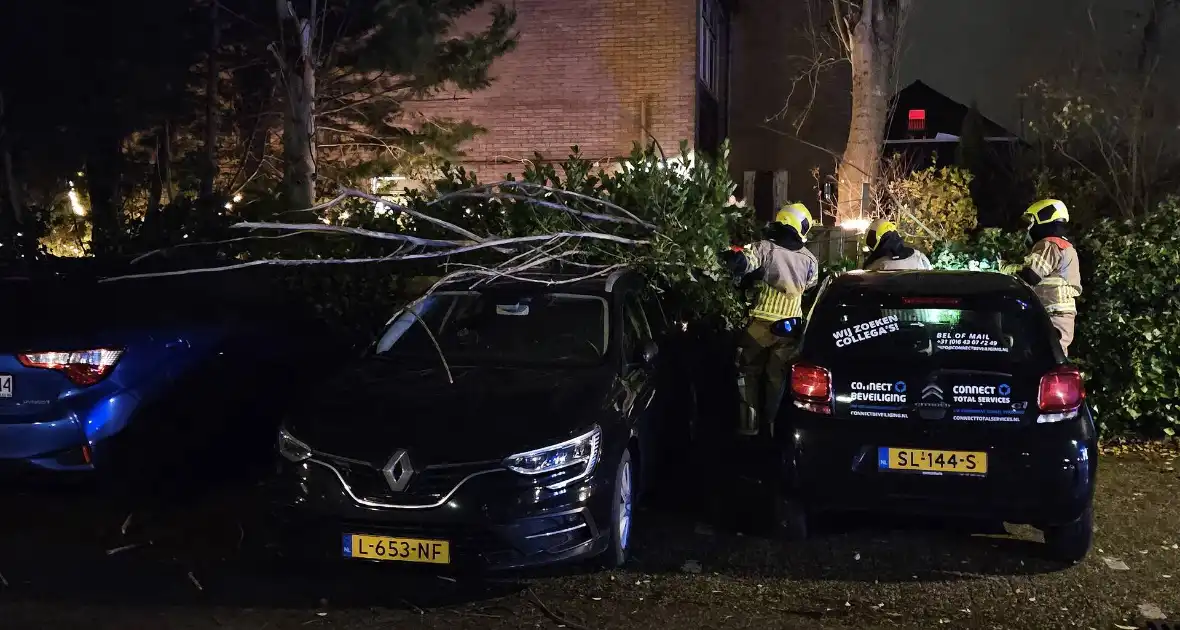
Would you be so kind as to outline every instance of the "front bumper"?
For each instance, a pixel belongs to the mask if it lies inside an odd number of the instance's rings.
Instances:
[[[365,505],[355,499],[356,488],[346,488],[332,467],[316,460],[293,464],[280,461],[278,474],[268,485],[269,516],[273,532],[285,556],[308,560],[346,559],[343,552],[344,538],[351,533],[450,542],[450,565],[424,564],[417,566],[437,571],[479,572],[535,567],[593,557],[603,552],[610,543],[609,490],[598,477],[602,469],[582,483],[551,492],[532,484],[537,481],[502,469],[487,468],[484,474],[472,475],[438,493],[439,501],[419,500],[402,507]],[[400,566],[414,565],[406,562],[365,561]]]
[[[810,509],[818,511],[865,511],[938,516],[992,519],[1043,526],[1074,522],[1092,501],[1097,471],[1097,443],[1085,420],[1027,427],[1003,427],[1004,431],[990,431],[976,427],[947,427],[925,432],[900,432],[880,423],[799,414],[784,450],[783,476],[788,494],[801,500]],[[878,470],[879,447],[889,447],[988,452],[987,476],[939,475]]]

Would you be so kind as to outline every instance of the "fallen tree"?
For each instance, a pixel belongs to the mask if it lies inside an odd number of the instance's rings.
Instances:
[[[404,191],[398,198],[342,188],[333,199],[306,209],[288,210],[261,202],[219,225],[183,226],[177,243],[138,255],[127,272],[108,276],[102,282],[231,272],[267,266],[293,272],[285,277],[329,318],[335,317],[359,335],[369,334],[400,304],[423,295],[408,295],[405,278],[433,278],[426,293],[453,282],[512,277],[557,266],[579,270],[578,279],[600,276],[625,267],[641,271],[677,320],[724,330],[743,316],[744,305],[715,256],[731,243],[731,234],[751,231],[748,211],[731,200],[734,187],[727,173],[727,149],[715,160],[696,158],[682,145],[681,157],[666,158],[655,145],[635,149],[629,159],[606,168],[594,165],[575,152],[557,166],[537,161],[516,178],[483,184],[463,169],[447,167],[438,180],[424,191]],[[214,255],[218,263],[184,264],[158,269],[159,260],[179,260],[181,252],[195,249]],[[307,268],[332,267],[328,274],[307,274]]]

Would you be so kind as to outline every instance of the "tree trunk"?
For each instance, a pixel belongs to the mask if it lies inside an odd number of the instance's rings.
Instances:
[[[154,219],[155,215],[160,211],[163,183],[161,159],[161,146],[162,142],[161,133],[157,133],[154,140],[155,145],[153,149],[152,158],[150,163],[152,168],[149,194],[145,218],[145,223]]]
[[[315,158],[315,125],[314,112],[315,90],[315,60],[313,55],[312,38],[315,31],[316,3],[312,0],[311,19],[300,19],[290,9],[287,0],[277,0],[279,13],[283,21],[284,49],[283,67],[287,106],[285,112],[283,145],[284,155],[284,182],[289,204],[297,210],[314,206],[316,169]]]
[[[838,173],[839,187],[839,202],[837,210],[837,222],[861,217],[863,185],[875,186],[883,151],[883,144],[888,118],[889,100],[895,77],[896,57],[900,28],[904,21],[912,0],[864,0],[859,17],[852,31],[850,57],[852,72],[852,115],[847,142]],[[864,199],[865,208],[870,208],[871,199]]]
[[[172,153],[171,151],[173,131],[169,120],[166,119],[164,123],[163,145],[159,160],[163,182],[167,196],[167,204],[171,205],[174,200],[175,189],[173,185],[171,163]]]
[[[211,3],[211,32],[206,72],[204,150],[202,174],[199,194],[202,199],[208,199],[213,196],[216,177],[218,173],[217,147],[218,131],[218,93],[219,67],[217,55],[220,46],[219,1],[215,0]]]
[[[91,141],[87,151],[87,180],[91,206],[92,233],[91,242],[92,250],[96,256],[106,256],[117,252],[120,229],[120,209],[119,180],[121,171],[122,153],[121,139],[115,134],[99,132]],[[95,125],[97,129],[104,129],[103,121],[97,121]]]
[[[10,137],[7,132],[7,125],[5,105],[2,92],[0,95],[0,162],[3,168],[4,184],[7,194],[11,214],[14,224],[18,226],[23,224],[24,220],[23,203],[21,197],[21,192],[13,172]]]

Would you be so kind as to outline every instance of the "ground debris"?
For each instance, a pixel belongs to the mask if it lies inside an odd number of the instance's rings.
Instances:
[[[1158,605],[1151,603],[1142,603],[1138,605],[1138,612],[1141,617],[1148,621],[1167,619],[1162,610]]]
[[[686,560],[680,569],[684,572],[694,574],[700,574],[702,571],[702,567],[699,561],[695,560]]]
[[[1125,571],[1131,569],[1122,559],[1111,557],[1105,557],[1102,559],[1108,568],[1119,571]]]
[[[203,587],[197,579],[192,571],[188,571],[187,575],[190,580],[199,591],[204,591]]]
[[[549,608],[539,597],[531,587],[525,589],[521,595],[527,595],[532,603],[535,604],[546,617],[563,627],[573,628],[575,630],[589,630],[588,627],[574,622]]]
[[[153,542],[149,541],[146,543],[135,543],[106,550],[106,555],[110,556],[137,548],[146,544],[150,546]]]

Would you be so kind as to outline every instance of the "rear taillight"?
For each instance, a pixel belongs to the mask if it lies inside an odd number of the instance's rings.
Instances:
[[[1081,405],[1085,396],[1083,379],[1079,370],[1072,366],[1060,366],[1041,378],[1038,396],[1038,407],[1042,414],[1063,414],[1077,410]]]
[[[806,363],[799,363],[792,366],[791,373],[791,390],[797,406],[817,413],[830,414],[831,410],[830,402],[831,398],[831,375],[827,369]]]
[[[18,354],[16,359],[26,367],[62,371],[73,384],[81,386],[93,385],[101,380],[112,371],[116,363],[122,354],[122,350],[106,348],[87,350],[38,352]]]

